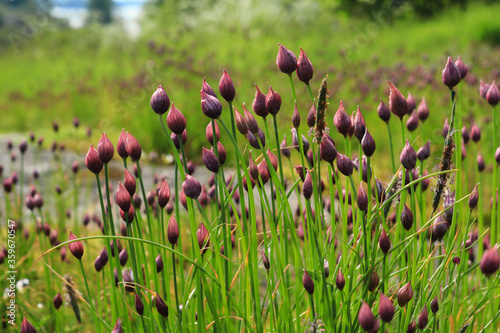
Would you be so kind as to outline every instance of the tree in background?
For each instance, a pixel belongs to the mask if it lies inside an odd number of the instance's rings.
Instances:
[[[112,5],[113,5],[111,0],[90,0],[88,6],[89,10],[91,14],[90,16],[90,21],[96,21],[102,24],[108,24],[112,22]]]

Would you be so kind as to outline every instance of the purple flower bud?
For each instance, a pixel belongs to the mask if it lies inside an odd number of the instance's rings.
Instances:
[[[237,109],[233,106],[233,107],[235,118],[236,125],[238,130],[242,135],[246,135],[246,134],[248,130],[246,122],[243,116],[239,113]]]
[[[438,300],[437,295],[431,302],[430,306],[431,308],[432,313],[434,313],[434,314],[438,312],[439,308]]]
[[[403,166],[408,170],[412,170],[414,169],[416,165],[417,155],[415,151],[408,141],[408,139],[406,139],[406,143],[401,153],[400,157],[400,161]]]
[[[451,90],[457,85],[460,83],[461,78],[461,74],[458,68],[453,61],[451,57],[448,57],[448,59],[445,67],[442,72],[442,82]]]
[[[320,158],[332,165],[335,160],[337,157],[337,151],[334,144],[333,140],[326,134],[324,134],[323,139],[320,144]]]
[[[314,293],[314,282],[309,275],[306,270],[304,270],[303,279],[303,285],[306,291],[311,295]]]
[[[372,272],[368,286],[368,290],[371,292],[375,291],[379,284],[380,280],[378,276],[378,275],[374,269]]]
[[[420,330],[424,330],[428,323],[428,314],[427,307],[428,306],[424,305],[423,309],[418,318],[418,327]]]
[[[21,329],[21,333],[37,333],[37,332],[33,325],[25,318],[24,317],[22,322]]]
[[[363,137],[361,141],[361,145],[364,153],[367,157],[371,157],[373,155],[376,148],[376,144],[375,141],[367,129],[366,129]]]
[[[375,319],[373,314],[369,306],[366,302],[363,301],[360,311],[358,315],[358,321],[361,327],[366,331],[371,331],[373,328],[375,324]]]
[[[427,159],[430,155],[430,145],[431,141],[429,139],[428,142],[417,151],[417,157],[419,161],[423,161]]]
[[[286,158],[290,158],[291,154],[290,153],[290,149],[289,151],[286,139],[286,135],[284,135],[284,139],[282,141],[280,145],[280,150],[284,157],[285,156]]]
[[[306,85],[310,83],[309,82],[313,77],[313,67],[311,62],[307,56],[306,55],[302,48],[300,48],[300,52],[298,61],[297,62],[297,76],[302,83],[303,81]]]
[[[354,123],[354,134],[360,143],[361,142],[366,130],[365,120],[364,119],[360,110],[359,105],[355,114]]]
[[[167,120],[167,125],[172,132],[180,136],[185,129],[186,127],[186,120],[184,116],[181,111],[177,109],[174,105],[174,103],[172,103],[172,105],[169,112],[168,111]]]
[[[119,155],[122,159],[126,159],[128,156],[125,145],[126,139],[126,133],[124,129],[122,129],[122,131],[120,135],[119,136],[117,143],[117,151]]]
[[[394,306],[391,300],[386,296],[382,293],[380,295],[378,312],[380,316],[380,317],[384,322],[388,323],[393,320],[395,310]]]
[[[297,59],[294,53],[289,50],[285,47],[283,45],[279,44],[279,49],[276,61],[276,64],[280,71],[286,74],[290,74],[294,72],[297,68]]]
[[[160,296],[156,292],[155,302],[156,308],[159,314],[166,319],[167,318],[169,313],[168,311],[168,307]]]
[[[471,127],[471,140],[477,143],[480,140],[481,136],[481,131],[480,129],[475,122],[474,122]]]
[[[390,86],[389,103],[389,108],[392,113],[401,119],[407,114],[408,108],[408,104],[406,100],[399,90],[394,86],[391,82],[387,81],[388,82]]]
[[[53,304],[56,310],[60,310],[58,309],[62,306],[63,302],[62,298],[59,292],[54,298],[53,300]]]
[[[259,128],[257,122],[251,113],[246,109],[245,104],[244,102],[243,104],[243,108],[244,116],[247,126],[249,132],[254,134],[258,132],[259,130]]]
[[[421,102],[419,104],[417,109],[417,113],[419,120],[423,122],[427,119],[429,115],[429,111],[425,98],[422,98]]]
[[[303,194],[306,200],[308,200],[311,198],[313,191],[313,187],[312,178],[310,172],[308,171],[306,175],[305,179],[303,183],[303,189],[302,187]]]
[[[167,236],[169,241],[172,246],[176,244],[179,237],[179,227],[174,215],[172,215],[169,220],[168,222],[167,231]]]
[[[479,92],[481,97],[485,99],[486,99],[486,95],[490,87],[490,85],[486,83],[484,83],[481,79],[480,81]]]
[[[294,108],[292,116],[292,122],[293,126],[295,129],[299,128],[301,119],[300,120],[300,115],[297,107],[297,103],[295,102]]]
[[[207,94],[217,98],[217,96],[213,89],[211,87],[206,81],[206,77],[205,76],[202,84],[202,88],[201,91],[205,92]]]
[[[413,295],[413,290],[411,286],[411,281],[407,283],[397,292],[397,296],[399,307],[403,307],[412,299]]]
[[[457,59],[455,62],[456,67],[458,68],[461,76],[461,79],[464,79],[468,72],[468,68],[462,60],[460,56],[459,55]]]
[[[121,266],[125,266],[128,260],[128,253],[126,249],[122,249],[119,254],[119,261]]]
[[[345,281],[346,282],[343,274],[340,268],[339,270],[336,277],[335,283],[337,288],[342,291],[345,285]]]
[[[197,239],[199,247],[203,252],[207,249],[204,250],[202,249],[210,247],[209,246],[209,242],[210,244],[209,237],[209,233],[202,221],[199,227],[196,232]]]
[[[138,314],[141,316],[144,314],[144,306],[143,302],[138,293],[135,293],[135,308]]]
[[[142,155],[142,151],[139,143],[135,137],[130,134],[130,133],[126,132],[126,136],[125,145],[126,151],[133,161],[138,161]]]
[[[79,260],[82,258],[84,251],[83,243],[81,241],[77,241],[75,242],[69,243],[68,247],[69,247],[71,253]],[[78,239],[74,234],[70,231],[69,239],[70,241]]]
[[[99,174],[103,167],[103,163],[99,158],[99,156],[97,151],[91,144],[88,152],[85,159],[85,163],[87,167],[91,172],[95,174]],[[5,182],[4,180],[4,184],[5,186]]]
[[[315,126],[316,122],[316,110],[314,104],[313,104],[310,109],[307,116],[307,123],[308,127],[312,128]]]
[[[362,211],[364,212],[367,210],[368,206],[368,199],[367,194],[364,188],[362,183],[360,183],[358,188],[357,197],[358,208]]]
[[[263,186],[264,185],[269,181],[270,177],[270,175],[268,167],[265,160],[261,161],[257,166],[259,174],[262,181]],[[256,181],[258,179],[257,177]]]
[[[111,142],[104,132],[103,132],[102,136],[98,144],[98,152],[100,160],[105,164],[110,162],[113,157],[114,153],[114,148]]]
[[[168,203],[170,199],[170,194],[171,194],[169,186],[165,178],[161,183],[161,185],[160,189],[158,193],[158,203],[159,207],[163,209]]]
[[[485,168],[485,164],[483,156],[479,153],[478,152],[477,159],[477,167],[479,172],[483,172]]]
[[[413,224],[413,214],[406,204],[405,203],[401,214],[401,222],[403,226],[406,230],[410,230]]]
[[[136,181],[134,176],[126,169],[124,169],[125,179],[123,184],[126,189],[132,198],[135,193],[136,189]]]
[[[380,119],[387,123],[389,122],[391,113],[388,107],[383,101],[384,100],[380,100],[379,107],[378,105],[377,112]]]
[[[498,252],[498,248],[493,247],[484,252],[483,256],[481,259],[480,264],[480,268],[483,274],[487,276],[488,277],[495,273],[496,273],[500,266],[500,257]]]
[[[214,173],[217,173],[219,169],[219,161],[216,156],[213,152],[203,147],[203,162],[208,170]]]
[[[489,104],[494,107],[495,106],[499,103],[500,99],[500,92],[494,81],[493,81],[488,90],[486,94],[486,99]]]
[[[390,240],[387,234],[383,228],[379,239],[379,246],[381,250],[384,254],[387,254],[389,251],[392,245]]]
[[[338,109],[334,116],[333,121],[339,133],[340,133],[346,137],[351,127],[351,120],[348,114],[345,112],[344,107],[342,101],[340,101],[340,104]]]
[[[128,211],[131,205],[131,198],[130,194],[124,186],[123,186],[120,181],[118,188],[116,192],[115,200],[118,206],[124,211]]]
[[[417,115],[417,112],[413,111],[415,112],[412,112],[406,123],[406,126],[409,131],[412,132],[416,130],[418,126],[418,123],[419,119]]]
[[[270,263],[269,259],[266,255],[264,251],[261,251],[262,262],[266,270],[269,271],[270,267]]]
[[[221,95],[227,102],[231,102],[234,100],[235,94],[235,90],[234,86],[230,77],[227,73],[225,69],[223,69],[223,74],[220,80],[219,85],[219,91]]]
[[[156,114],[161,115],[167,112],[169,107],[170,107],[170,100],[168,96],[162,86],[163,85],[159,85],[157,89],[153,94],[150,100],[150,104],[153,110]]]
[[[201,186],[200,182],[190,175],[186,175],[186,177],[182,185],[182,189],[185,195],[190,198],[196,200],[199,196],[201,192]]]
[[[164,264],[160,253],[156,258],[155,260],[156,264],[156,268],[158,274],[159,273],[163,270]]]
[[[348,177],[352,175],[353,171],[353,164],[351,160],[346,156],[338,152],[337,157],[337,168],[339,172]]]
[[[201,108],[204,114],[208,117],[212,119],[218,119],[220,116],[222,112],[222,105],[219,100],[215,97],[202,91],[200,91],[201,101]]]
[[[265,101],[265,106],[268,112],[271,114],[275,116],[279,111],[282,103],[280,95],[277,92],[273,91],[272,87],[270,85]]]
[[[416,101],[412,94],[409,92],[408,91],[407,101],[408,109],[407,114],[412,114],[413,112],[416,108]]]

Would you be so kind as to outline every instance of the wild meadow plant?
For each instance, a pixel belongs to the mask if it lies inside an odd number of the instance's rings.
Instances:
[[[477,167],[465,160],[465,147],[471,139],[479,150],[480,131],[475,123],[469,132],[463,123],[460,84],[469,70],[459,57],[455,63],[449,57],[441,77],[450,94],[450,114],[444,128],[440,163],[430,162],[431,150],[430,131],[424,131],[424,121],[432,115],[424,97],[418,104],[412,93],[405,97],[395,85],[388,81],[389,97],[376,108],[380,119],[387,124],[390,147],[379,152],[373,135],[381,124],[367,124],[359,107],[349,116],[341,100],[335,113],[329,109],[328,77],[323,79],[316,96],[310,86],[314,66],[301,48],[299,57],[280,44],[276,62],[278,70],[289,77],[291,94],[280,94],[270,87],[265,95],[257,85],[251,108],[236,103],[236,89],[226,69],[222,73],[217,94],[204,78],[200,94],[202,114],[196,119],[185,119],[178,102],[174,105],[161,84],[153,94],[150,103],[166,136],[155,140],[166,140],[174,159],[174,173],[167,179],[156,179],[148,192],[140,166],[142,152],[139,141],[124,129],[115,145],[125,170],[118,185],[111,183],[109,166],[116,148],[104,132],[96,148],[91,145],[85,159],[86,168],[95,175],[101,216],[93,216],[102,236],[76,223],[72,231],[52,220],[42,211],[43,199],[36,187],[25,199],[20,185],[16,196],[13,175],[3,179],[7,216],[13,216],[17,206],[20,222],[24,205],[30,209],[38,237],[25,240],[43,251],[32,269],[44,262],[44,294],[51,315],[37,317],[29,307],[20,308],[24,317],[20,332],[52,331],[173,332],[414,332],[418,329],[435,332],[494,332],[500,319],[498,296],[500,258],[497,246],[500,218],[496,195],[500,177],[499,119],[495,107],[500,99],[497,84],[480,84],[480,94],[492,108],[493,149],[481,152],[494,162],[492,170],[485,169],[483,156],[477,150]],[[206,125],[207,146],[198,150],[209,177],[207,185],[194,178],[194,164],[187,160],[185,144],[189,138],[186,128],[187,121]],[[283,98],[288,98],[294,107],[290,133],[279,133]],[[66,257],[66,246],[79,263],[80,269],[70,269],[71,275],[60,276],[69,269],[56,261],[54,250],[60,250],[62,261],[75,261]],[[78,214],[77,164],[73,169],[73,214]],[[308,96],[296,96],[294,73],[307,88]],[[391,113],[400,121],[400,134],[390,133]],[[297,99],[310,100],[311,107],[307,114],[298,109]],[[62,314],[62,291],[71,310]],[[234,161],[227,161],[226,146],[232,146]],[[68,242],[58,242],[57,235],[69,234]],[[377,169],[390,167],[391,178],[385,178],[386,170]],[[491,214],[483,205],[491,199]],[[472,180],[468,167],[478,170]],[[85,215],[84,226],[88,225],[92,217]],[[5,250],[0,253],[3,263],[8,254]],[[104,168],[104,187],[100,184]],[[49,235],[52,247],[45,243]],[[415,132],[420,124],[421,134]]]

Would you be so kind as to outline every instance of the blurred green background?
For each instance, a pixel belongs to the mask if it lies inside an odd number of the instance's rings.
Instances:
[[[96,144],[103,130],[115,143],[122,127],[138,138],[144,150],[168,153],[168,148],[156,115],[151,110],[148,100],[158,85],[162,84],[170,98],[188,119],[188,153],[192,159],[200,159],[201,145],[208,146],[204,134],[208,119],[201,113],[199,92],[204,76],[216,91],[223,68],[227,70],[236,88],[235,107],[241,111],[243,101],[250,107],[255,93],[254,82],[265,92],[271,84],[284,100],[279,117],[282,130],[290,138],[292,100],[288,79],[275,65],[279,42],[298,55],[302,46],[314,66],[313,91],[317,90],[322,79],[328,74],[330,102],[327,120],[332,129],[332,118],[341,99],[349,114],[359,105],[381,154],[388,151],[385,126],[375,113],[380,97],[387,102],[389,79],[405,94],[409,91],[419,100],[425,95],[431,116],[425,124],[425,136],[432,139],[437,155],[442,148],[441,127],[450,110],[448,90],[441,82],[441,72],[448,56],[460,56],[470,69],[466,84],[462,84],[462,102],[466,127],[475,119],[484,130],[484,136],[492,135],[489,123],[491,110],[478,94],[479,78],[489,82],[500,77],[500,20],[500,4],[492,1],[413,1],[241,0],[125,1],[112,3],[107,0],[38,0],[15,0],[0,3],[0,108],[1,112],[0,133],[20,132],[27,135],[32,130],[36,137],[44,136],[46,148],[55,140],[84,153],[90,143]],[[304,127],[310,103],[306,88],[294,75]],[[71,122],[77,116],[82,124],[76,131]],[[399,124],[392,118],[393,133],[399,133]],[[484,140],[482,150],[492,149],[490,140]],[[492,154],[483,154],[488,165],[494,160]],[[226,103],[222,119],[230,120]],[[59,122],[59,133],[52,130],[53,121]],[[87,127],[93,131],[89,139],[86,134]],[[341,140],[335,130],[334,140]]]

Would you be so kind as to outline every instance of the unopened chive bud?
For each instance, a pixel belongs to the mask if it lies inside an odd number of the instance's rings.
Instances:
[[[343,175],[348,177],[352,175],[353,171],[353,166],[354,168],[352,161],[346,156],[338,152],[337,157],[337,167],[338,171],[342,173]]]
[[[304,82],[305,84],[309,84],[309,82],[313,77],[313,67],[311,62],[307,56],[306,55],[302,48],[300,48],[300,52],[297,64],[296,74],[300,81]]]
[[[81,259],[84,253],[84,249],[83,244],[81,241],[77,241],[68,244],[70,251],[78,260],[82,260]],[[69,236],[69,241],[72,241],[78,239],[72,232],[71,230]]]
[[[158,274],[159,273],[163,270],[164,264],[160,253],[156,258],[155,260],[156,264],[156,268]]]
[[[307,118],[307,123],[308,127],[312,128],[315,126],[316,122],[316,110],[314,104],[313,104],[308,113]]]
[[[159,314],[166,319],[167,318],[169,313],[168,308],[168,307],[160,296],[156,292],[155,302],[156,308]]]
[[[346,282],[343,274],[340,268],[339,270],[336,277],[335,283],[337,288],[342,291],[345,286],[345,282]]]
[[[95,174],[99,174],[103,167],[103,163],[99,158],[99,156],[97,151],[91,144],[90,147],[87,153],[85,160],[86,167],[93,173]]]
[[[380,294],[378,312],[382,321],[388,323],[393,320],[395,310],[394,306],[391,300],[386,296],[382,293]]]
[[[389,251],[391,247],[391,242],[386,232],[384,231],[386,230],[382,228],[381,234],[379,238],[379,246],[381,250],[384,254],[387,254]]]
[[[439,307],[437,295],[431,302],[430,306],[431,308],[432,313],[434,313],[434,314],[438,312],[439,311]]]
[[[375,185],[373,189],[372,190],[374,197],[378,198],[379,203],[380,202],[383,202],[385,199],[385,190],[383,185],[382,182],[375,177]]]
[[[119,254],[119,261],[121,266],[125,266],[128,260],[128,253],[126,249],[122,249]]]
[[[209,233],[203,222],[201,222],[199,227],[196,232],[197,239],[200,250],[201,249],[207,248],[209,245]]]
[[[121,208],[119,212],[120,214],[120,216],[124,222],[129,223],[129,224],[133,222],[135,217],[135,210],[133,205],[130,205],[128,211],[123,211]],[[139,206],[141,205],[136,205],[138,208],[139,210]]]
[[[480,79],[479,92],[481,97],[485,99],[486,99],[486,95],[490,87],[490,85],[486,83],[485,83],[481,80]]]
[[[475,122],[474,122],[472,126],[471,125],[471,130],[470,134],[471,136],[471,140],[475,142],[476,144],[481,138],[481,131],[480,129]]]
[[[420,330],[424,330],[428,323],[428,314],[427,307],[425,304],[418,318],[418,327]]]
[[[201,101],[201,108],[204,115],[212,119],[218,119],[220,116],[222,112],[222,105],[219,100],[215,97],[202,91],[200,91]]]
[[[479,153],[478,152],[477,159],[477,167],[479,172],[483,172],[485,168],[485,164],[483,156]]]
[[[168,222],[167,231],[167,236],[169,241],[172,246],[176,244],[179,237],[179,228],[176,218],[175,220],[175,215],[172,215],[169,220]]]
[[[130,194],[124,186],[123,186],[120,181],[118,188],[116,192],[115,200],[118,206],[124,211],[128,211],[131,205],[131,198]]]
[[[334,144],[332,139],[327,135],[329,134],[324,134],[323,139],[320,144],[320,158],[332,165],[335,160],[337,157],[337,151]]]
[[[282,141],[280,145],[280,150],[284,157],[285,156],[286,158],[290,158],[291,154],[289,149],[288,148],[287,142],[286,139],[286,135],[284,135],[284,139]]]
[[[311,173],[308,171],[305,177],[305,179],[303,183],[302,191],[304,196],[306,200],[309,200],[311,198],[313,191],[313,186]]]
[[[301,165],[295,165],[294,169],[304,183],[305,180],[307,169],[305,168]]]
[[[401,222],[403,226],[406,230],[410,230],[413,224],[413,214],[406,204],[405,203],[402,211],[401,214]]]
[[[367,194],[364,188],[362,183],[360,183],[358,188],[357,197],[358,208],[362,211],[364,212],[367,210],[368,206],[368,199]]]
[[[461,79],[461,74],[458,68],[453,61],[451,57],[448,57],[447,63],[446,63],[445,67],[442,72],[442,82],[451,90],[457,85],[460,83]]]
[[[363,301],[361,308],[358,315],[358,321],[361,327],[366,331],[370,332],[373,328],[375,324],[375,319],[370,307],[367,303]]]
[[[297,103],[295,102],[294,108],[292,116],[292,122],[293,126],[295,129],[299,128],[301,119],[300,120],[300,115],[297,107]]]
[[[165,178],[161,183],[160,189],[158,193],[158,203],[159,207],[163,209],[168,203],[170,199],[171,192],[168,184]]]
[[[496,273],[500,266],[500,258],[499,253],[497,248],[493,247],[484,252],[484,253],[481,259],[480,264],[480,268],[483,274],[487,276],[488,277],[495,273]]]
[[[254,134],[258,132],[259,130],[259,128],[257,122],[254,117],[246,108],[245,103],[243,103],[243,115],[247,125],[248,131],[249,132]]]
[[[461,79],[464,79],[468,72],[468,68],[462,60],[460,56],[459,55],[457,59],[455,62],[456,67],[458,68],[461,75]]]
[[[246,135],[248,128],[246,122],[246,121],[239,111],[233,106],[233,110],[234,112],[236,125],[238,130],[242,135]]]
[[[202,159],[204,164],[208,170],[216,174],[219,170],[220,164],[219,166],[219,161],[215,154],[211,151],[203,147]]]
[[[419,120],[416,112],[414,111],[413,111],[407,121],[406,124],[407,129],[411,132],[415,131],[418,127],[418,122]]]
[[[104,132],[103,132],[102,136],[98,144],[98,152],[100,160],[105,164],[110,162],[113,157],[114,153],[114,148],[111,142]]]
[[[297,68],[297,59],[294,53],[283,46],[284,45],[279,44],[279,48],[276,63],[277,66],[282,73],[289,74],[289,75],[294,72]]]
[[[278,160],[275,154],[268,148],[267,153],[269,159],[274,170],[277,171],[278,167]]]
[[[263,186],[264,185],[269,181],[270,177],[270,175],[268,167],[265,160],[262,160],[257,166],[260,177],[262,181]],[[257,177],[256,181],[258,179]]]
[[[408,326],[407,329],[406,333],[415,333],[416,331],[416,327],[417,327],[415,322],[413,319]]]
[[[412,299],[413,295],[413,290],[411,286],[411,282],[407,282],[402,288],[401,287],[397,293],[397,295],[398,303],[400,307],[403,307]]]
[[[224,99],[228,102],[232,102],[234,100],[235,94],[235,90],[234,86],[230,77],[227,73],[225,69],[223,69],[223,74],[220,80],[219,85],[219,92]]]
[[[363,137],[361,141],[361,145],[364,153],[367,157],[371,157],[375,151],[376,147],[376,145],[375,141],[372,136],[367,129],[366,129]]]
[[[167,116],[167,125],[172,132],[180,136],[185,129],[186,127],[186,120],[182,112],[175,107],[174,103],[173,102],[169,112]]]
[[[140,145],[136,138],[129,133],[127,131],[126,136],[125,147],[128,154],[131,158],[134,161],[138,161],[140,158],[142,154],[141,146]]]
[[[269,259],[266,255],[264,251],[261,251],[262,262],[266,270],[269,271],[270,267],[270,263]]]
[[[389,103],[389,108],[392,113],[401,119],[407,114],[408,108],[408,104],[406,100],[399,90],[394,86],[391,82],[387,81],[388,82],[390,86]]]
[[[413,112],[416,108],[416,101],[412,94],[409,92],[408,91],[407,101],[408,109],[407,114],[412,114]]]
[[[268,112],[273,115],[276,116],[279,111],[282,103],[280,95],[272,89],[270,85],[265,101],[265,106]]]
[[[309,275],[306,270],[304,270],[303,279],[303,285],[306,291],[311,295],[314,293],[314,282]]]
[[[210,85],[206,82],[206,78],[205,76],[202,84],[202,88],[201,90],[206,93],[214,97],[217,97],[216,93],[214,91]]]
[[[182,189],[185,195],[190,198],[196,200],[200,194],[201,192],[201,186],[200,182],[190,175],[186,175],[186,177],[182,185]]]
[[[429,109],[426,102],[425,98],[422,98],[422,99],[418,106],[417,111],[418,119],[423,122],[428,118],[429,114]]]
[[[420,148],[419,148],[417,152],[417,156],[418,160],[422,162],[423,161],[427,159],[430,155],[430,146],[431,140],[428,140],[426,144]]]
[[[377,113],[380,119],[387,123],[389,122],[391,113],[388,106],[386,105],[382,99],[381,99],[377,109]]]
[[[25,318],[24,317],[21,326],[21,333],[35,333],[37,332],[33,325]]]
[[[162,86],[163,85],[159,85],[157,89],[153,94],[150,100],[150,104],[153,110],[156,114],[161,115],[167,112],[170,106],[170,100],[168,96]]]
[[[340,103],[339,107],[336,112],[333,119],[334,124],[337,128],[338,132],[346,137],[348,134],[351,127],[351,120],[349,116],[345,111],[342,101],[340,101]]]
[[[380,280],[378,275],[375,270],[373,270],[369,281],[368,288],[370,292],[371,292],[375,291],[379,284]]]
[[[486,99],[489,104],[494,107],[499,103],[500,99],[500,92],[496,84],[495,85],[495,81],[493,81],[488,90],[486,94]]]
[[[63,300],[60,293],[59,293],[54,297],[53,302],[54,307],[57,311],[62,306],[63,302]]]
[[[126,142],[126,133],[124,129],[122,129],[118,139],[116,148],[119,155],[122,159],[126,159],[128,156],[128,155],[125,144]]]
[[[144,305],[142,300],[138,293],[135,293],[135,308],[138,314],[141,316],[144,314]]]
[[[403,166],[408,170],[412,170],[414,169],[416,165],[417,155],[415,151],[408,141],[408,139],[406,139],[406,143],[401,153],[400,157],[400,161]]]
[[[354,121],[354,134],[357,139],[361,143],[362,140],[366,130],[366,126],[364,118],[360,110],[359,105],[355,114]]]

